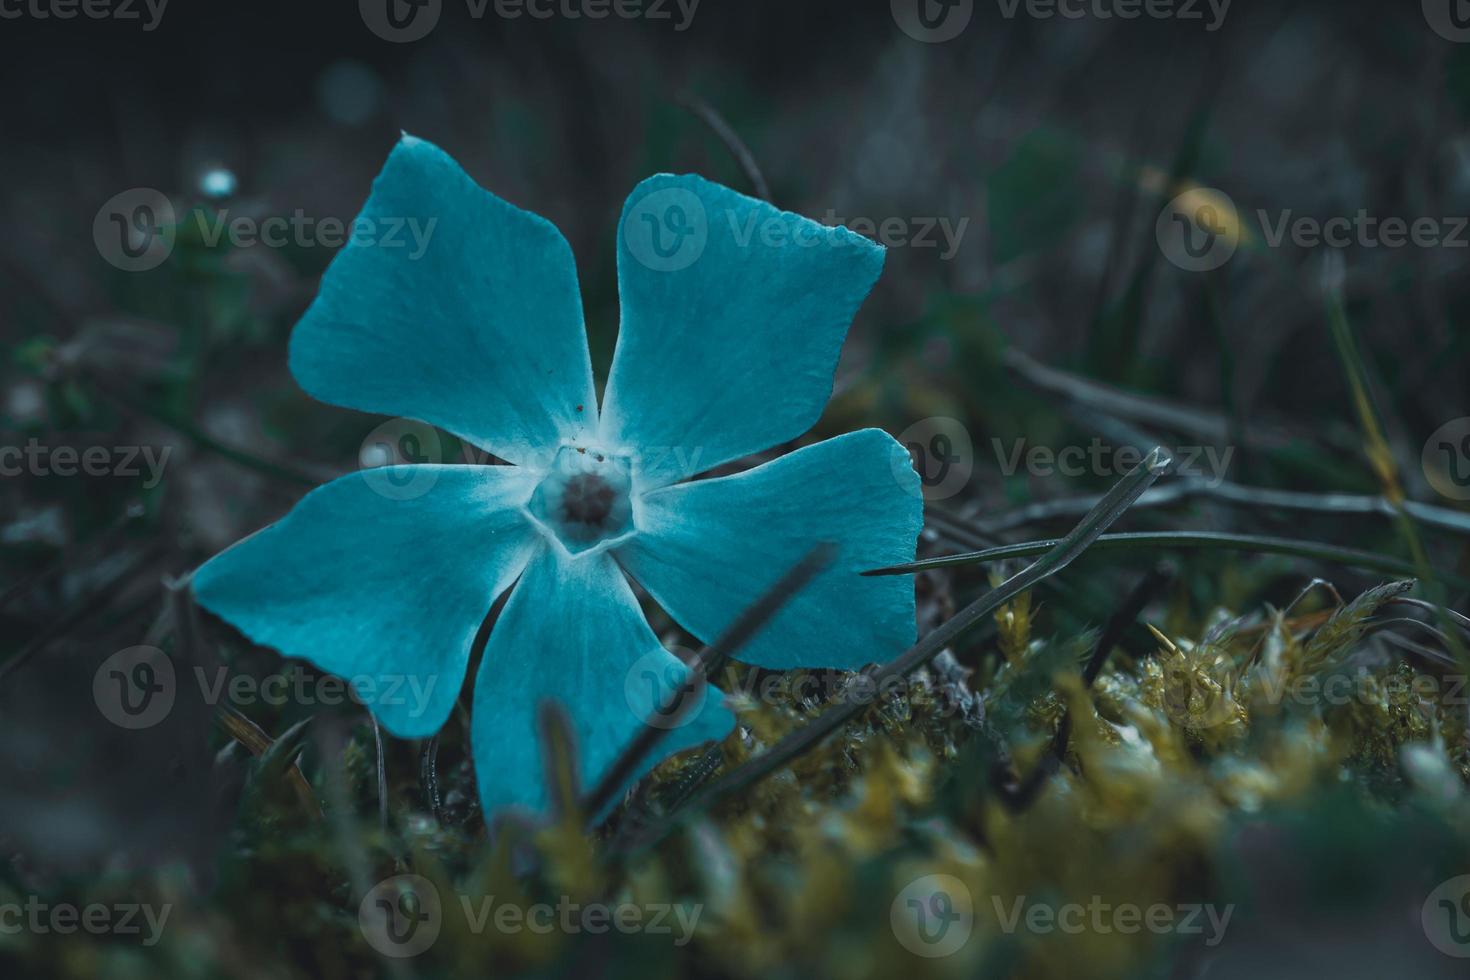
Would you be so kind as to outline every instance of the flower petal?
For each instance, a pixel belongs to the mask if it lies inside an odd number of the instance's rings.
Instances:
[[[839,351],[855,313],[877,279],[884,261],[884,248],[844,228],[830,228],[694,176],[659,175],[641,183],[626,202],[617,239],[622,323],[605,399],[600,440],[603,446],[642,452],[641,483],[646,487],[665,485],[800,435],[817,420],[830,394]]]
[[[525,462],[563,440],[578,441],[596,428],[595,394],[574,262],[568,243],[550,222],[506,203],[478,186],[448,155],[430,143],[405,135],[391,154],[354,226],[353,239],[336,257],[322,279],[318,296],[292,334],[290,369],[306,392],[329,403],[376,413],[414,418],[439,426],[511,462]]]
[[[431,735],[443,725],[460,691],[474,637],[498,595],[508,588],[544,541],[519,510],[531,492],[534,476],[514,466],[397,466],[351,474],[313,490],[282,520],[216,556],[197,571],[192,583],[199,604],[233,624],[253,641],[306,660],[325,671],[353,680],[359,696],[390,731],[405,738]],[[414,487],[417,494],[405,500],[401,487]],[[398,483],[380,482],[391,475]]]
[[[540,813],[548,803],[537,723],[537,709],[543,700],[558,700],[565,706],[576,737],[583,790],[592,788],[670,693],[688,676],[688,668],[658,643],[621,571],[605,552],[572,559],[549,547],[530,564],[493,628],[476,680],[473,720],[473,749],[482,805],[488,814],[503,806],[523,806]],[[667,755],[728,733],[735,722],[717,689],[704,687],[700,709],[670,731],[633,777],[641,776]]]
[[[772,621],[735,655],[739,660],[775,670],[816,666],[850,669],[890,659],[912,644],[916,633],[914,582],[908,576],[861,577],[859,571],[912,560],[922,522],[921,484],[907,452],[882,430],[864,429],[804,448],[735,476],[686,483],[644,494],[636,511],[639,534],[615,551],[616,557],[674,619],[707,644],[818,542],[833,542],[838,548],[834,562],[790,601]]]

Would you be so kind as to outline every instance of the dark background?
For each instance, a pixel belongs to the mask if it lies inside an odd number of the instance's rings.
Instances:
[[[453,0],[426,40],[393,45],[369,32],[353,3],[171,1],[153,33],[137,22],[0,20],[0,429],[7,443],[170,447],[166,479],[0,477],[0,664],[5,664],[4,828],[28,874],[127,865],[181,853],[204,869],[234,812],[196,761],[137,776],[137,751],[63,693],[86,685],[97,660],[155,634],[169,615],[160,584],[285,512],[310,485],[353,468],[363,439],[381,420],[311,402],[286,373],[285,340],[333,252],[324,246],[217,248],[182,239],[167,264],[145,274],[118,271],[96,249],[91,223],[105,200],[134,187],[159,189],[183,212],[195,205],[243,214],[352,218],[401,130],[439,143],[489,190],[558,224],[578,259],[596,368],[604,375],[616,336],[615,227],[625,194],[650,173],[694,171],[753,194],[752,179],[690,102],[714,109],[748,147],[778,205],[817,218],[967,222],[957,250],[899,245],[852,329],[828,413],[804,442],[871,424],[928,447],[934,417],[957,419],[970,441],[971,478],[932,499],[924,554],[1048,536],[1076,518],[1026,516],[1019,507],[1102,492],[1119,473],[1005,473],[1001,456],[1013,446],[1210,447],[1228,451],[1235,503],[1194,496],[1130,513],[1122,529],[1208,529],[1312,539],[1410,561],[1412,548],[1386,512],[1360,513],[1395,483],[1435,517],[1418,528],[1431,565],[1450,576],[1443,597],[1463,609],[1464,502],[1437,491],[1420,459],[1430,434],[1470,412],[1469,247],[1269,247],[1254,214],[1454,219],[1470,213],[1470,48],[1436,35],[1418,4],[1233,2],[1219,31],[1200,21],[1006,18],[984,1],[958,39],[926,45],[902,33],[885,3],[702,0],[687,31],[667,21],[474,20]],[[1178,614],[1203,623],[1218,609],[1287,604],[1318,573],[1351,597],[1386,573],[1270,556],[1213,553],[1191,557],[1168,601]],[[1159,247],[1154,223],[1174,195],[1201,186],[1228,194],[1251,238],[1217,271],[1179,269]],[[1088,557],[1081,595],[1047,597],[1050,630],[1095,626],[1151,555]],[[1387,449],[1378,469],[1329,322],[1339,298]],[[152,751],[203,742],[207,717],[179,711]],[[1263,490],[1350,494],[1356,508],[1275,505]],[[222,166],[239,180],[228,201],[205,201],[200,176]],[[983,571],[945,584],[961,597],[984,587]]]

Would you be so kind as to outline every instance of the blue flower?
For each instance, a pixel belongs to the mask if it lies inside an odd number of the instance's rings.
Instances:
[[[631,194],[618,229],[621,332],[599,412],[572,253],[555,226],[482,190],[438,147],[406,135],[390,155],[353,230],[291,338],[289,365],[304,390],[327,403],[429,422],[514,465],[413,465],[350,474],[312,491],[284,519],[213,558],[193,577],[197,600],[252,639],[351,680],[360,699],[398,737],[425,737],[441,729],[459,695],[477,631],[498,596],[511,592],[489,637],[473,689],[472,748],[484,809],[518,804],[539,811],[546,802],[534,720],[543,698],[563,701],[577,737],[583,781],[594,783],[688,670],[658,643],[632,591],[630,576],[692,635],[708,643],[819,540],[837,544],[836,559],[739,652],[739,660],[768,668],[853,668],[890,658],[914,640],[913,584],[904,577],[859,577],[857,571],[912,559],[922,517],[920,487],[905,450],[881,430],[866,429],[806,447],[734,476],[679,481],[801,435],[823,410],[847,327],[881,271],[884,250],[845,229],[828,228],[694,176],[655,175]],[[670,753],[728,734],[734,721],[719,692],[710,689],[697,713],[660,743]],[[413,250],[404,226],[430,231],[420,253]]]

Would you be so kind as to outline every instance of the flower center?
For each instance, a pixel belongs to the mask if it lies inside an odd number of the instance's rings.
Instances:
[[[544,530],[573,555],[610,545],[636,532],[632,520],[630,463],[627,459],[591,447],[567,446],[560,449],[550,470],[534,492],[527,509]]]
[[[566,523],[586,525],[589,530],[601,530],[611,514],[616,498],[615,490],[599,475],[592,473],[575,475],[566,481],[562,497],[562,518]]]

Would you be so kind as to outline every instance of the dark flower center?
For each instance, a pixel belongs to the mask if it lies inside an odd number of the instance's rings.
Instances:
[[[573,475],[566,482],[562,500],[562,517],[566,522],[600,528],[607,520],[612,510],[617,495],[612,486],[600,476],[591,473]]]
[[[610,454],[598,449],[568,445],[560,448],[555,459],[528,501],[528,513],[570,554],[575,556],[592,549],[600,549],[634,533],[630,465],[627,457]]]

